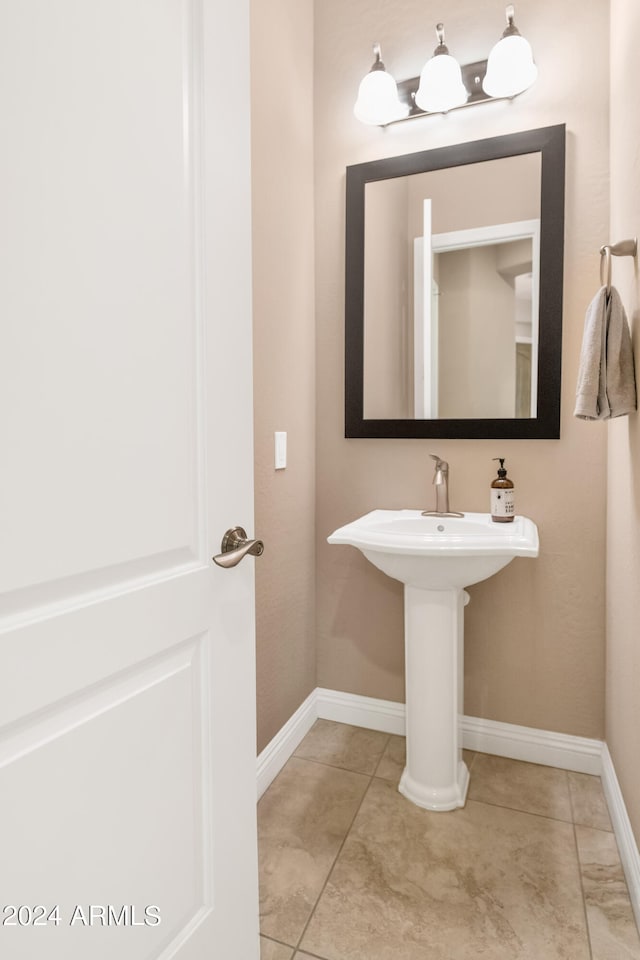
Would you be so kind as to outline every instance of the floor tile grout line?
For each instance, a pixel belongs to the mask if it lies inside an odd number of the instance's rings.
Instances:
[[[499,803],[488,800],[484,800],[477,798],[472,798],[468,797],[467,803],[480,803],[484,805],[495,807],[499,809],[509,810],[513,812],[519,813],[558,823],[563,823],[573,827],[573,821],[553,816],[546,814],[511,806],[507,804]]]
[[[577,836],[577,825],[574,821],[573,826],[573,832],[577,866],[580,886],[587,939],[589,950],[589,957],[593,960],[593,950],[591,940],[591,933],[584,884],[584,880],[581,860]]]
[[[347,773],[358,773],[364,777],[375,777],[375,772],[381,764],[384,753],[392,736],[389,734],[381,753],[376,762],[374,773],[369,773],[365,770],[354,770],[353,767],[342,767],[336,763],[331,763],[327,760],[319,760],[315,757],[305,757],[298,753],[292,753],[290,758],[291,760],[294,756],[296,760],[305,760],[309,763],[318,763],[324,767],[331,767],[332,770],[346,770]]]
[[[569,775],[569,771],[565,771],[572,821],[574,844],[579,883],[580,887],[587,940],[590,958],[593,960],[593,950],[591,940],[591,933],[585,893],[582,863],[578,842],[577,833],[576,815],[573,794]]]
[[[342,766],[324,761],[300,757],[295,758],[300,759],[315,764],[344,772],[351,773],[369,778],[373,775],[369,771],[357,770],[350,767]]]
[[[374,779],[374,775],[370,775],[368,783],[361,800],[356,810],[333,861],[307,921],[304,926],[295,949],[297,951],[301,950],[301,945],[308,928],[314,916],[320,901],[328,884],[344,846],[350,834],[354,824]]]
[[[388,734],[383,748],[381,752],[374,770],[372,776],[376,776],[377,772],[382,761],[382,759],[389,745],[391,738],[391,734]]]
[[[573,792],[571,786],[571,774],[577,771],[566,770],[569,786],[569,792],[573,816],[573,822],[578,826],[582,826],[586,828],[615,835],[607,803],[605,798],[604,803],[605,809],[608,819],[609,826],[605,827],[594,825],[593,820],[590,822],[581,821],[577,819],[573,802]],[[603,791],[602,778],[601,776],[587,774],[583,776],[595,776],[599,783],[601,792]]]
[[[470,761],[468,765],[467,764],[469,773],[470,775],[472,771],[472,768],[475,762],[478,755],[478,751],[467,751],[473,754]]]
[[[258,936],[262,939],[268,940],[276,944],[284,947],[290,949],[294,950],[297,948],[290,944],[269,935],[265,934],[260,931]]]
[[[571,815],[571,821],[574,826],[574,838],[575,836],[575,832],[576,816],[572,790],[569,775],[569,771],[565,770],[565,775],[567,786],[568,793],[569,797],[569,804]],[[577,850],[577,838],[576,840],[576,852]]]
[[[567,820],[560,817],[519,808],[503,803],[475,798],[468,796],[467,802],[478,802],[504,809],[539,817],[557,822],[575,825],[575,817],[569,780],[568,771],[563,768],[555,768],[560,772],[564,773],[567,796],[569,801],[570,819]]]
[[[304,951],[305,955],[315,960],[327,960],[329,959],[314,953],[309,953],[308,951]],[[303,960],[302,955],[297,948],[296,951],[292,958],[292,960],[299,956]]]

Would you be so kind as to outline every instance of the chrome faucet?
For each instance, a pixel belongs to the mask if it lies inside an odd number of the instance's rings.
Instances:
[[[436,462],[433,483],[436,489],[436,509],[422,512],[422,516],[435,516],[464,517],[463,513],[449,511],[448,478],[449,464],[438,456],[431,454],[430,457]]]

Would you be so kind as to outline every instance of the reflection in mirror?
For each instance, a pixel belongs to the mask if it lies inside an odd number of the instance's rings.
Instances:
[[[538,287],[539,259],[539,223],[538,219],[431,236],[432,263],[431,294],[425,301],[424,278],[424,238],[416,238],[414,263],[414,416],[432,418],[535,418],[537,406]]]
[[[432,366],[423,382],[423,390],[417,393],[415,415],[419,417],[473,418],[528,417],[535,416],[536,400],[531,371],[533,350],[537,354],[537,316],[532,313],[532,239],[506,241],[434,254],[433,287],[429,313],[420,319],[431,325],[437,346],[433,353]],[[416,363],[423,359],[416,354]]]
[[[371,183],[365,187],[364,338],[364,418],[490,418],[535,416],[536,398],[523,402],[527,350],[520,350],[520,377],[516,377],[518,344],[528,344],[533,362],[537,361],[537,307],[541,165],[539,152]],[[522,317],[528,297],[528,330],[523,328]],[[535,306],[531,301],[532,286],[535,290]],[[534,374],[532,388],[537,390],[537,378]]]
[[[347,167],[346,336],[346,437],[559,437],[560,368],[564,199],[564,126],[557,126]]]

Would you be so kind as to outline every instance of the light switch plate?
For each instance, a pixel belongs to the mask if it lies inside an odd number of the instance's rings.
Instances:
[[[286,468],[287,462],[287,432],[275,432],[275,470]]]

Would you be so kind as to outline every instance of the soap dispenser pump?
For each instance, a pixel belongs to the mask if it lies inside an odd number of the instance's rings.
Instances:
[[[499,460],[500,466],[497,472],[497,476],[493,481],[491,485],[491,517],[493,522],[513,522],[515,514],[514,489],[514,484],[507,476],[507,472],[504,466],[505,458],[492,458],[495,460]]]

